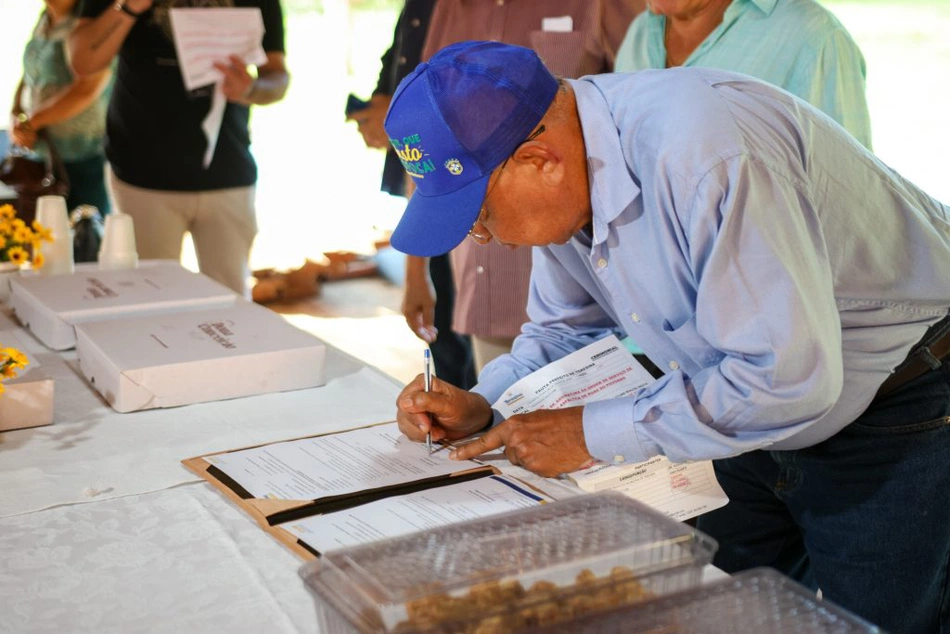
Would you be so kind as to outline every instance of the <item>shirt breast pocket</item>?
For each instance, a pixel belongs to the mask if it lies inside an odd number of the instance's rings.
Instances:
[[[700,368],[710,367],[718,364],[725,355],[711,346],[697,331],[695,315],[691,315],[684,323],[676,327],[666,320],[663,321],[663,329],[664,333],[675,347],[683,354],[684,359],[674,359],[669,361],[675,361],[684,367],[684,360],[690,361]]]
[[[584,46],[584,34],[578,31],[566,32],[533,31],[528,35],[531,47],[540,57],[551,73],[557,76],[574,78],[600,70],[589,68],[590,64],[584,62],[589,58]]]

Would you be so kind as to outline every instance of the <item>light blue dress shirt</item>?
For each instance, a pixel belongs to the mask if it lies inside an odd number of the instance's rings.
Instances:
[[[721,23],[684,62],[683,66],[716,68],[744,73],[778,86],[807,101],[828,114],[856,137],[866,147],[871,148],[871,125],[865,94],[865,62],[857,45],[837,19],[826,9],[813,0],[734,0],[727,9]],[[646,10],[631,23],[617,56],[615,66],[616,72],[666,68],[666,51],[664,40],[666,17]]]
[[[568,243],[535,249],[527,322],[511,353],[485,367],[474,390],[493,402],[518,378],[608,334],[630,335],[667,374],[637,395],[587,404],[583,416],[585,439],[592,456],[609,461],[640,461],[661,453],[676,461],[724,457],[759,448],[791,449],[809,446],[829,437],[861,415],[882,382],[930,326],[946,315],[950,306],[950,210],[893,172],[825,115],[783,91],[743,75],[709,69],[679,69],[593,76],[573,82],[588,158],[593,219],[591,232],[575,235]]]

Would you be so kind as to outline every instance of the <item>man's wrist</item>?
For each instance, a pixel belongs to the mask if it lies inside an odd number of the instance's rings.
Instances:
[[[113,6],[114,10],[125,14],[137,20],[147,9],[137,11],[128,6],[128,0],[117,0]]]
[[[242,96],[240,100],[247,104],[252,104],[252,97],[257,87],[257,82],[255,78],[249,85]]]

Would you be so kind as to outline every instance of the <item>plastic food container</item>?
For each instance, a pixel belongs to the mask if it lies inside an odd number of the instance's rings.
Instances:
[[[852,634],[877,633],[881,630],[835,605],[817,598],[815,593],[772,569],[757,568],[705,585],[639,605],[590,616],[553,628],[543,628],[537,632],[547,634],[647,634],[733,634],[737,632],[767,632],[771,634]]]
[[[301,568],[300,573],[315,599],[320,630],[326,634],[383,632],[472,633],[513,632],[566,621],[699,585],[703,566],[710,562],[717,547],[714,540],[615,491],[574,497],[544,505],[331,552]]]

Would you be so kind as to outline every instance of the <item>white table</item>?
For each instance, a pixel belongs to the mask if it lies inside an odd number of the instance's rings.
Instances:
[[[54,353],[21,331],[45,371],[56,379],[55,422],[52,426],[0,433],[0,632],[316,632],[313,603],[296,573],[302,562],[259,528],[250,518],[180,464],[181,459],[220,450],[344,429],[392,419],[400,386],[393,379],[328,345],[326,387],[128,414],[116,414],[83,378],[74,352]],[[17,328],[7,312],[0,314],[0,329]]]
[[[180,464],[181,459],[222,450],[351,428],[392,419],[400,386],[391,378],[328,345],[326,387],[128,414],[116,414],[83,378],[74,352],[52,353],[23,330],[20,335],[56,383],[56,421],[52,426],[0,433],[0,633],[57,632],[171,633],[216,631],[234,633],[318,632],[313,602],[296,572],[303,562],[258,527],[252,519]],[[0,312],[0,330],[17,327],[7,314]],[[708,565],[703,574],[706,581],[724,574]],[[515,467],[516,475],[540,480]]]

